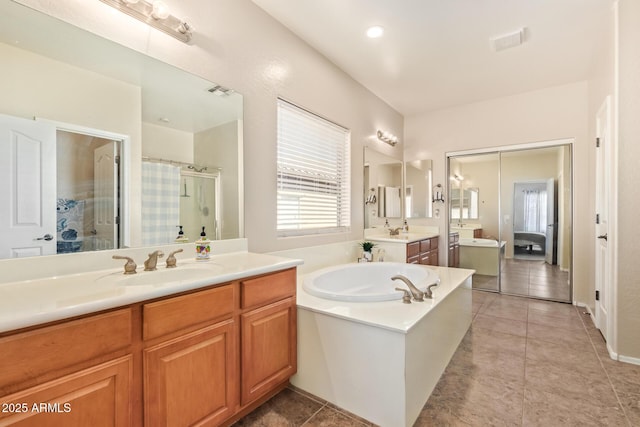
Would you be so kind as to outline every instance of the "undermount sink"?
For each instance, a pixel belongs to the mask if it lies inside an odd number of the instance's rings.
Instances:
[[[122,273],[114,273],[98,278],[95,282],[111,282],[118,286],[146,286],[150,285],[157,286],[161,286],[168,283],[173,283],[181,281],[190,281],[204,279],[218,273],[216,266],[211,264],[205,265],[193,265],[179,266],[175,268],[159,268],[154,271],[138,271],[136,274],[126,275]]]

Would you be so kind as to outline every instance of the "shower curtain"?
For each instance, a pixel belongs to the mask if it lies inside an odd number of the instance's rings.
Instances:
[[[180,223],[180,167],[168,164],[142,161],[142,244],[148,246],[171,243],[175,240],[178,231],[177,227]]]

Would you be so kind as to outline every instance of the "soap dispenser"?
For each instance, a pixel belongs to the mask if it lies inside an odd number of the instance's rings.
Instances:
[[[207,238],[204,225],[200,234],[200,238],[196,242],[196,260],[208,260],[210,257],[210,242]]]
[[[175,240],[176,243],[187,243],[188,241],[187,235],[186,237],[184,234],[183,227],[182,225],[178,225],[179,229],[178,235]]]
[[[402,232],[406,234],[409,232],[409,228],[406,218],[403,223]]]

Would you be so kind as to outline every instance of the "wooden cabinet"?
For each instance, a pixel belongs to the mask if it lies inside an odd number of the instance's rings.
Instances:
[[[144,350],[144,418],[146,426],[188,426],[196,424],[203,425],[218,425],[235,413],[238,405],[237,381],[236,326],[233,320],[229,319],[170,340]]]
[[[431,265],[435,266],[439,265],[438,244],[438,237],[433,237],[431,238],[413,242],[407,244],[407,263],[416,264]]]
[[[483,229],[482,228],[478,228],[473,230],[473,238],[482,238],[483,233]]]
[[[132,422],[131,388],[132,356],[126,356],[42,384],[1,398],[0,425],[61,427],[72,426],[129,426]]]
[[[241,282],[241,304],[243,311],[240,318],[241,330],[241,373],[242,383],[241,404],[246,405],[254,401],[288,379],[297,369],[297,349],[295,289],[296,279],[294,269]]]
[[[0,425],[39,426],[180,426],[197,425],[210,426],[227,425],[252,410],[285,386],[297,369],[296,292],[296,268],[286,270],[135,304],[108,312],[13,333],[5,333],[0,338],[0,402],[6,410],[0,413]]]
[[[459,233],[450,233],[449,238],[449,245],[448,249],[449,253],[448,260],[448,266],[451,267],[455,267],[455,268],[459,267]]]
[[[108,313],[96,315],[6,336],[0,339],[0,416],[0,425],[35,426],[103,426],[128,426],[132,424],[133,403],[132,386],[133,359],[131,354],[132,334],[132,310],[120,309]]]

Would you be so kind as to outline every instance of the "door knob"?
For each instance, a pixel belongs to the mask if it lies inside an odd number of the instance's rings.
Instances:
[[[53,240],[53,236],[52,235],[47,233],[42,237],[37,238],[34,240],[42,240],[49,241]]]
[[[604,239],[606,242],[608,239],[608,234],[603,234],[605,235],[600,235],[596,237],[599,239]]]

